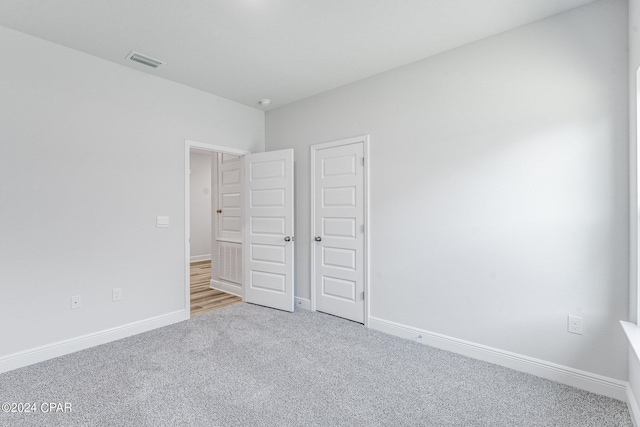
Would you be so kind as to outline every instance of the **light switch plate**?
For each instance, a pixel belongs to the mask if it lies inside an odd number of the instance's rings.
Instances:
[[[157,227],[160,228],[165,228],[169,227],[169,217],[167,216],[157,216]]]

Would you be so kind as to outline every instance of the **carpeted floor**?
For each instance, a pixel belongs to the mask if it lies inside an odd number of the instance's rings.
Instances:
[[[301,311],[292,314],[240,303],[198,316],[191,320],[0,375],[0,402],[35,402],[37,413],[0,413],[0,426],[166,426],[528,426],[574,426],[578,427],[633,426],[625,403],[501,367],[366,329],[360,325],[324,314]],[[42,402],[71,403],[71,412],[42,413]]]

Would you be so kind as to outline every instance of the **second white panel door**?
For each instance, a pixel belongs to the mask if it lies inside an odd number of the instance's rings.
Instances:
[[[362,323],[364,322],[364,159],[364,142],[357,142],[348,144],[314,150],[314,228],[315,232],[314,265],[315,299],[316,310]]]

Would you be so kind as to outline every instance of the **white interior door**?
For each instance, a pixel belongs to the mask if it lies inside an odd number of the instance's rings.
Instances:
[[[218,192],[217,196],[218,200],[217,207],[217,238],[225,241],[238,242],[242,242],[241,209],[241,196],[242,182],[240,162],[241,157],[223,153],[217,153],[217,176]]]
[[[236,295],[242,296],[242,179],[241,156],[224,153],[215,153],[212,165],[215,172],[212,187],[216,189],[216,193],[214,206],[216,211],[214,215],[213,238],[212,275],[210,284],[212,288]]]
[[[244,157],[245,198],[244,257],[244,301],[288,311],[294,311],[294,242],[293,149],[261,153],[249,154]]]
[[[322,148],[325,144],[312,148],[313,165],[314,229],[314,271],[315,305],[317,310],[358,322],[364,323],[364,214],[365,210],[364,189],[364,141]]]

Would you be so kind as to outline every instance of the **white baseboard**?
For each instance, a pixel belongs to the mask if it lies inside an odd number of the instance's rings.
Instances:
[[[628,406],[632,421],[635,427],[640,427],[640,409],[638,405],[638,402],[635,397],[632,390],[630,385],[627,385],[626,390],[626,396],[627,406]]]
[[[112,328],[46,345],[0,357],[0,373],[9,371],[68,354],[117,340],[179,322],[185,320],[185,309]]]
[[[376,330],[431,346],[527,373],[595,393],[627,402],[628,395],[627,382],[560,365],[550,362],[502,350],[440,334],[419,329],[378,318],[369,317],[369,327]]]
[[[211,254],[207,254],[203,255],[195,255],[190,257],[190,261],[191,263],[201,261],[209,261],[213,258],[211,258]]]
[[[294,298],[294,302],[295,308],[297,308],[307,310],[311,310],[311,301],[308,299],[297,297]]]
[[[241,285],[235,284],[228,282],[224,282],[211,279],[210,282],[210,287],[236,296],[243,297],[242,293],[242,289]]]

